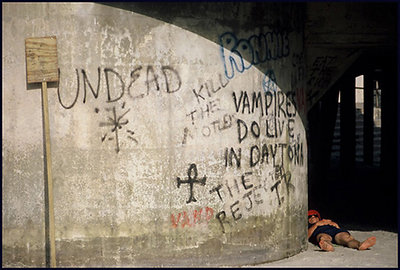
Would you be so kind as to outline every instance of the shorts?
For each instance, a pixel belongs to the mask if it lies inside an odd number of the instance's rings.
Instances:
[[[325,225],[317,227],[309,239],[309,241],[315,244],[318,244],[316,238],[318,234],[323,233],[330,235],[332,238],[332,243],[337,244],[335,240],[335,236],[339,233],[341,232],[345,232],[349,233],[348,231],[343,229],[337,228],[333,226],[329,225]]]

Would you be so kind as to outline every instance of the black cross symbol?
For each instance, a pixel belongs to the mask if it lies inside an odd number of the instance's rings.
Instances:
[[[197,178],[198,174],[196,165],[195,164],[191,164],[188,170],[188,179],[186,180],[181,180],[178,176],[177,179],[177,187],[180,188],[180,185],[183,184],[189,184],[190,186],[190,196],[188,201],[186,202],[188,203],[198,201],[194,198],[193,193],[193,187],[194,183],[199,183],[204,186],[206,182],[206,176],[199,180]]]

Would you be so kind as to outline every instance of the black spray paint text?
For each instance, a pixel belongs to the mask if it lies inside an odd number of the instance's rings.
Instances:
[[[225,184],[220,184],[209,190],[210,194],[215,194],[223,202],[228,205],[228,209],[219,211],[216,215],[216,218],[219,222],[223,233],[225,233],[226,225],[233,226],[227,219],[227,215],[231,215],[234,221],[240,220],[245,212],[251,212],[255,205],[263,204],[265,199],[271,194],[275,194],[279,207],[280,207],[285,200],[285,197],[289,195],[291,188],[293,191],[294,187],[291,181],[291,177],[290,173],[285,173],[283,166],[274,166],[274,171],[271,175],[271,177],[252,177],[253,172],[245,172],[241,175],[240,180],[233,178],[225,181]],[[286,195],[283,197],[283,189],[286,189]]]
[[[256,144],[250,146],[249,151],[249,159],[248,161],[251,168],[257,166],[255,165],[271,164],[271,162],[274,167],[278,165],[282,166],[285,159],[294,165],[304,166],[304,154],[303,143],[295,143],[291,144],[283,143],[272,143],[270,144],[264,143],[260,145]],[[235,164],[240,169],[242,162],[242,148],[235,149],[232,147],[226,147],[224,154],[224,161],[225,167],[231,167]]]
[[[80,73],[79,70],[75,68],[76,78],[76,89],[72,90],[67,86],[72,84],[70,83],[60,83],[58,87],[58,98],[62,107],[66,109],[70,109],[77,103],[81,87],[80,78],[82,78],[83,90],[83,103],[86,103],[89,89],[95,99],[99,98],[100,92],[100,86],[102,85],[102,81],[105,81],[107,98],[106,102],[111,103],[119,100],[127,93],[132,100],[146,97],[153,91],[171,93],[175,93],[181,89],[181,79],[178,72],[173,68],[169,66],[161,66],[159,69],[150,65],[146,67],[138,66],[131,70],[130,75],[128,79],[122,77],[120,73],[111,68],[104,68],[102,73],[101,67],[98,67],[97,72],[97,80],[89,79],[87,72],[82,68]],[[71,92],[76,94],[72,101],[67,102],[65,96],[63,99],[61,92],[67,93]],[[145,75],[144,85],[138,85],[138,78]],[[61,71],[59,70],[60,82],[62,78]]]
[[[295,121],[293,118],[285,119],[270,118],[268,119],[262,119],[259,121],[252,121],[251,123],[247,123],[241,119],[237,119],[237,123],[238,139],[239,143],[242,143],[245,139],[249,137],[253,137],[257,140],[261,135],[270,138],[280,138],[286,128],[288,134],[290,138],[294,138],[294,127]]]
[[[276,117],[281,117],[288,118],[296,116],[296,94],[293,90],[286,93],[286,94],[280,91],[268,91],[261,92],[263,91],[248,93],[245,91],[240,91],[240,93],[233,92],[232,95],[235,107],[237,113],[248,114],[253,114],[259,112],[262,116],[267,115],[272,115]]]

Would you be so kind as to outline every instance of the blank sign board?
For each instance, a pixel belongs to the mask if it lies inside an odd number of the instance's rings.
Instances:
[[[26,58],[27,78],[27,83],[52,82],[57,82],[59,78],[58,77],[57,45],[56,37],[42,37],[38,38],[27,38],[25,41]]]

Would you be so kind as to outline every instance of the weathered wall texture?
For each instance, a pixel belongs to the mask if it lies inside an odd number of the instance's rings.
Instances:
[[[303,123],[300,117],[305,111],[303,33],[297,16],[301,9],[291,4],[264,4],[269,16],[256,14],[251,4],[225,4],[224,16],[210,12],[208,21],[203,22],[181,16],[176,19],[205,29],[220,42],[215,42],[177,26],[136,13],[92,3],[37,3],[33,4],[3,3],[3,137],[2,266],[45,266],[43,131],[40,86],[26,84],[24,39],[30,37],[57,36],[60,85],[49,84],[49,102],[55,217],[57,266],[210,265],[239,265],[279,259],[296,254],[306,247],[307,173],[307,144]],[[263,25],[251,25],[253,15],[262,16]]]

